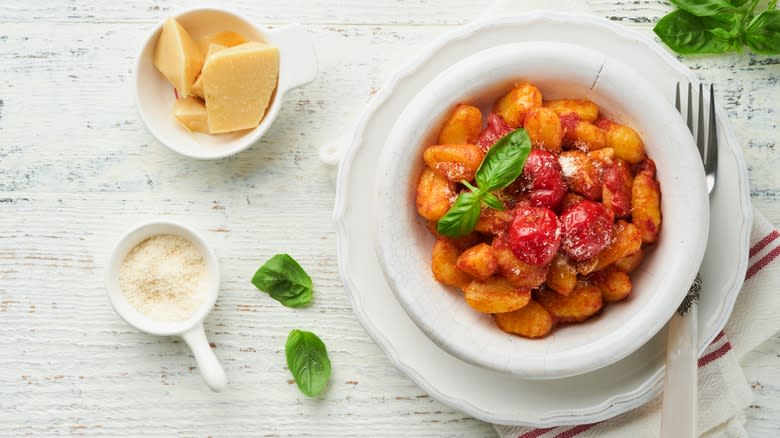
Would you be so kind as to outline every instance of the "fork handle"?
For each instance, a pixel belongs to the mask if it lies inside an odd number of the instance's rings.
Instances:
[[[676,313],[670,321],[668,337],[661,426],[660,438],[671,438],[696,437],[697,403],[697,379],[698,375],[697,352],[697,304],[694,303],[684,317]]]

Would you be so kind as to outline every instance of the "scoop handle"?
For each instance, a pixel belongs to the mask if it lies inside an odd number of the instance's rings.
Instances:
[[[224,370],[216,356],[213,352],[205,335],[205,331],[202,323],[181,335],[184,340],[188,345],[193,353],[197,362],[201,375],[206,383],[212,391],[218,392],[224,389],[227,382],[227,378]]]
[[[280,54],[279,93],[283,94],[290,90],[307,84],[313,81],[318,73],[318,66],[317,57],[312,37],[301,24],[293,24],[268,31],[272,43],[279,48]]]

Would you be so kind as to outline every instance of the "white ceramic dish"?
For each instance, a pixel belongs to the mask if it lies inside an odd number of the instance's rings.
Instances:
[[[442,36],[393,76],[372,101],[358,124],[355,135],[339,170],[335,218],[337,226],[339,271],[357,316],[367,331],[395,365],[433,397],[472,416],[491,423],[543,427],[601,421],[640,406],[660,394],[665,356],[666,330],[660,332],[638,350],[618,362],[596,371],[569,378],[539,381],[530,381],[469,364],[450,355],[433,343],[411,320],[396,299],[385,279],[375,254],[373,211],[376,195],[374,187],[379,157],[387,136],[401,111],[430,80],[460,59],[490,47],[524,41],[558,41],[593,47],[632,66],[651,82],[656,92],[672,101],[675,82],[698,80],[693,73],[650,39],[607,20],[595,17],[545,11],[475,22]],[[710,235],[701,270],[704,280],[704,292],[699,305],[699,340],[700,352],[717,336],[729,317],[746,272],[751,213],[747,173],[740,146],[724,114],[719,112],[719,133],[721,145],[718,187],[710,201]]]
[[[106,271],[106,289],[112,305],[119,315],[132,326],[151,334],[161,336],[181,336],[195,355],[201,374],[208,386],[215,391],[221,391],[227,383],[225,372],[213,352],[205,335],[203,322],[215,303],[219,294],[220,274],[217,258],[201,237],[193,230],[181,224],[171,221],[152,221],[138,225],[127,232],[116,245],[111,255]],[[179,236],[191,242],[204,258],[207,274],[205,284],[201,285],[206,293],[206,298],[201,306],[186,321],[161,321],[152,319],[140,312],[127,301],[119,286],[119,270],[123,261],[134,247],[146,239],[159,234],[171,234]]]
[[[219,8],[206,8],[183,11],[173,15],[192,36],[196,39],[215,32],[228,30],[238,32],[251,41],[267,42],[280,48],[280,68],[277,88],[265,116],[259,125],[254,129],[216,135],[189,132],[176,121],[172,114],[175,97],[172,86],[153,64],[152,59],[163,21],[152,30],[143,45],[137,58],[134,79],[137,108],[148,129],[165,146],[183,155],[198,159],[214,159],[223,158],[243,151],[259,140],[271,126],[279,112],[285,95],[288,91],[311,82],[317,76],[317,62],[312,39],[302,26],[295,25],[264,31],[235,12]]]
[[[377,179],[378,207],[377,238],[379,262],[394,293],[413,321],[436,343],[453,355],[474,364],[530,379],[560,378],[592,371],[621,359],[644,344],[664,326],[684,297],[697,272],[705,250],[709,220],[708,198],[703,167],[690,132],[678,112],[637,73],[621,62],[594,50],[564,43],[537,42],[501,45],[479,52],[458,62],[432,80],[409,104],[398,118],[382,152]],[[604,313],[581,324],[561,326],[543,339],[528,339],[506,333],[497,327],[491,316],[474,311],[454,289],[437,282],[431,274],[430,261],[434,238],[427,229],[426,221],[418,215],[414,201],[424,148],[434,143],[440,127],[459,101],[480,105],[485,111],[519,79],[528,80],[539,88],[546,99],[581,98],[595,102],[604,116],[633,127],[643,139],[648,155],[655,161],[662,192],[662,209],[664,220],[660,237],[651,254],[632,275],[633,289],[631,298],[608,308]]]

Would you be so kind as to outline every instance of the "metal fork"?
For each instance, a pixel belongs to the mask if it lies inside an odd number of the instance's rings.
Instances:
[[[701,290],[701,278],[698,274],[696,280],[670,322],[668,337],[661,429],[661,438],[696,437],[697,396],[698,321],[697,304]],[[693,123],[692,85],[688,82],[686,120],[688,127],[695,139],[704,167],[708,192],[711,196],[714,189],[717,175],[718,151],[717,126],[714,99],[714,88],[710,84],[709,109],[705,109],[702,83],[698,88],[698,104],[696,132]],[[682,114],[679,83],[676,84],[675,108]],[[704,118],[705,111],[708,115],[706,142]]]

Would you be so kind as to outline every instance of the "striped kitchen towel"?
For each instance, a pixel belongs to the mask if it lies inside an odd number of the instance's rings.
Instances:
[[[780,233],[766,220],[762,214],[754,209],[754,216],[751,234],[751,246],[746,280],[737,300],[734,310],[724,330],[714,340],[699,359],[698,392],[699,407],[698,416],[699,435],[704,437],[733,438],[748,436],[743,426],[744,422],[743,412],[752,399],[752,391],[745,378],[739,363],[747,352],[751,351],[780,330],[780,301],[777,297],[776,287],[780,282]],[[660,429],[661,397],[657,398],[644,406],[599,423],[538,429],[526,427],[495,426],[501,438],[593,438],[630,437],[634,438],[657,437]]]

